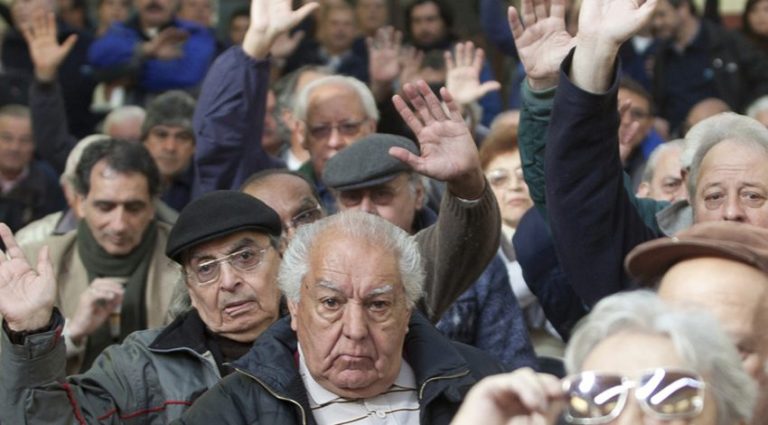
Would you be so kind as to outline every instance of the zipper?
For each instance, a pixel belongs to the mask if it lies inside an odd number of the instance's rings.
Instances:
[[[246,371],[239,368],[235,368],[236,371],[245,375],[256,381],[274,397],[280,400],[286,401],[291,403],[297,406],[301,412],[302,418],[302,425],[306,425],[306,414],[303,407],[299,402],[290,398],[286,397],[280,395],[275,392],[261,380],[252,374]]]
[[[423,393],[427,384],[428,384],[434,381],[448,379],[453,379],[465,376],[469,374],[469,370],[462,371],[464,372],[451,375],[439,376],[433,377],[426,380],[421,386],[419,393],[419,400],[421,401],[423,398]]]

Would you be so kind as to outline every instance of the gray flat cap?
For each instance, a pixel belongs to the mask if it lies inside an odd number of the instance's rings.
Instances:
[[[327,187],[340,191],[352,190],[374,186],[390,181],[403,172],[411,171],[410,167],[388,153],[390,147],[402,147],[419,156],[419,149],[415,143],[404,137],[390,134],[374,133],[361,139],[342,150],[326,162],[322,178]]]

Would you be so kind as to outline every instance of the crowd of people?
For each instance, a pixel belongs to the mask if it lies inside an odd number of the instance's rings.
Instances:
[[[768,421],[768,94],[768,0],[747,1],[740,30],[725,29],[714,0],[700,14],[693,0],[524,0],[510,7],[504,0],[477,0],[482,35],[461,39],[450,3],[440,0],[412,0],[394,8],[390,0],[253,0],[227,17],[223,38],[214,29],[220,5],[215,0],[12,0],[0,11],[7,23],[0,55],[0,425],[72,423],[383,424],[511,423],[760,425]],[[394,12],[402,13],[403,28],[394,28]]]

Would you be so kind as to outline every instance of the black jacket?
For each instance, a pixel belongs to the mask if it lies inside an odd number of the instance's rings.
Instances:
[[[200,398],[175,424],[316,424],[309,406],[308,397],[299,373],[296,359],[297,343],[295,334],[290,327],[290,317],[284,317],[269,328],[256,342],[250,352],[233,364],[237,372],[230,375]],[[418,395],[421,407],[420,424],[448,424],[454,416],[469,388],[484,376],[504,372],[498,363],[485,353],[463,344],[452,342],[443,336],[419,313],[413,312],[404,346],[404,357],[414,371],[419,389]]]

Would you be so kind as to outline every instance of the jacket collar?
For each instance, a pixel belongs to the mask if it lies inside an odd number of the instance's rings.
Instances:
[[[182,348],[191,349],[201,355],[208,351],[205,342],[205,325],[195,308],[179,316],[162,331],[152,342],[149,346],[150,349],[155,350],[167,351]]]

